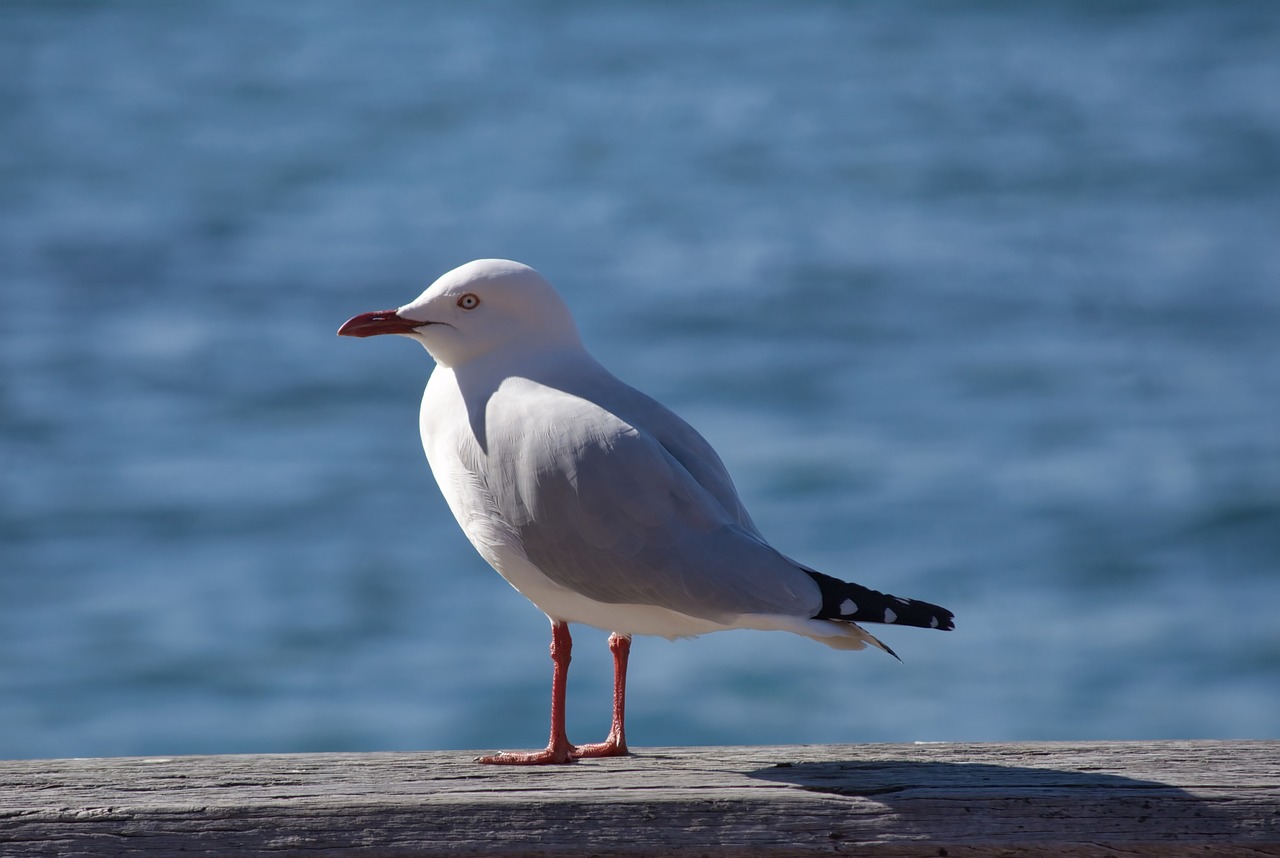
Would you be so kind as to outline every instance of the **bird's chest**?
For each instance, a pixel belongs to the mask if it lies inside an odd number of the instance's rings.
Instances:
[[[524,505],[511,494],[519,467],[520,451],[513,446],[509,436],[486,438],[470,420],[462,419],[453,408],[457,403],[447,394],[432,398],[430,386],[423,402],[420,425],[424,450],[440,489],[460,527],[479,554],[510,584],[545,611],[551,611],[561,591],[527,558],[520,535],[521,516],[526,514]]]
[[[492,419],[494,410],[468,404],[456,385],[440,383],[450,379],[434,375],[424,396],[420,416],[420,430],[425,454],[442,494],[460,527],[481,556],[514,584],[512,568],[524,559],[519,532],[519,505],[512,502],[511,489],[520,453],[512,448],[509,432],[486,433],[486,409]]]
[[[473,529],[480,523],[489,522],[496,508],[488,486],[486,456],[468,421],[464,404],[450,389],[443,387],[434,390],[430,384],[423,399],[420,415],[420,433],[424,451],[433,474],[445,499],[459,524],[474,543]]]

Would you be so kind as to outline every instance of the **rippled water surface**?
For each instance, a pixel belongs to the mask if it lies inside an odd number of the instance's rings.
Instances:
[[[0,14],[0,757],[535,746],[545,737],[547,622],[472,553],[439,496],[418,446],[416,403],[432,364],[411,342],[334,338],[345,317],[408,301],[439,273],[476,256],[507,256],[535,265],[562,288],[594,352],[619,375],[674,407],[718,446],[758,524],[781,550],[823,570],[955,609],[957,632],[884,631],[905,664],[778,634],[733,632],[691,641],[636,640],[629,724],[633,744],[1280,736],[1280,6],[1273,4],[770,4],[406,3],[6,3]],[[609,668],[603,633],[582,629],[569,693],[572,735],[597,740],[607,727]]]

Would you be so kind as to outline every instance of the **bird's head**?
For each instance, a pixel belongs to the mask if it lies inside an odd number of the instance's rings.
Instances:
[[[444,274],[413,301],[393,310],[364,313],[349,320],[338,329],[339,336],[367,337],[382,334],[399,334],[418,340],[440,365],[454,367],[492,354],[507,353],[515,357],[571,347],[581,348],[581,340],[569,310],[552,285],[532,268],[509,260],[485,259],[467,263]]]

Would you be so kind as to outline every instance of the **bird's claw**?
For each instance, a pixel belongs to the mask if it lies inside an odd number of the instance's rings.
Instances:
[[[522,752],[504,751],[475,758],[475,762],[482,764],[503,765],[548,765],[573,763],[581,759],[626,756],[629,752],[625,742],[611,735],[603,742],[589,744],[581,746],[552,744],[540,751]]]
[[[629,755],[629,751],[624,743],[620,743],[614,740],[608,740],[604,742],[588,744],[577,748],[573,755],[575,759],[597,758],[621,756]]]
[[[505,765],[532,765],[565,764],[576,762],[577,758],[569,754],[554,753],[550,748],[542,751],[530,752],[512,752],[506,751],[476,758],[475,762],[482,764]]]

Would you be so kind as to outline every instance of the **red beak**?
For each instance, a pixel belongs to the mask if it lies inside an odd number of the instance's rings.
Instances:
[[[366,337],[384,334],[411,334],[415,329],[432,323],[409,319],[399,316],[396,310],[386,310],[366,313],[354,317],[345,322],[337,331],[338,336]]]

